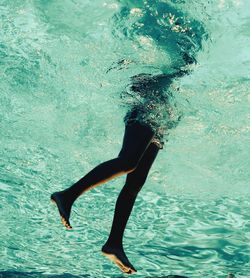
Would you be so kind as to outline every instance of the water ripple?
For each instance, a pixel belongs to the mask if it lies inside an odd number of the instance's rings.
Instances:
[[[126,277],[102,256],[100,250],[109,233],[116,199],[125,178],[119,178],[82,196],[75,204],[72,214],[73,231],[66,231],[62,228],[58,214],[49,201],[50,194],[71,184],[97,164],[117,155],[122,141],[124,106],[119,106],[123,100],[120,95],[127,88],[130,77],[143,72],[157,74],[168,71],[171,65],[184,62],[176,53],[176,44],[182,35],[192,57],[198,61],[191,73],[172,86],[177,105],[184,116],[177,127],[169,133],[168,141],[155,163],[145,186],[139,195],[125,233],[124,244],[128,256],[138,269],[137,277],[207,277],[226,278],[231,271],[238,278],[246,278],[249,274],[250,265],[249,170],[249,27],[249,4],[246,0],[238,1],[111,1],[41,1],[12,1],[2,0],[0,6],[0,89],[0,194],[0,251],[0,277],[74,278],[79,277]],[[188,29],[189,14],[195,31]],[[200,53],[192,56],[195,50]]]

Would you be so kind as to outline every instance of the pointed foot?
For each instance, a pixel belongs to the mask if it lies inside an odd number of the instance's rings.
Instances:
[[[71,230],[72,228],[71,224],[70,224],[69,220],[72,204],[65,199],[62,192],[56,192],[51,195],[51,201],[56,204],[60,215],[62,224],[67,228],[65,229]]]
[[[137,272],[137,271],[129,261],[123,249],[124,248],[119,248],[111,247],[106,244],[102,247],[102,254],[105,256],[114,263],[120,268],[122,272],[129,274],[133,274],[133,273]]]

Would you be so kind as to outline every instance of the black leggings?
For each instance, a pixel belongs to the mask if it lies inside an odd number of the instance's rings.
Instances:
[[[66,190],[72,198],[73,201],[78,197],[84,192],[115,177],[128,173],[133,172],[137,167],[146,150],[150,144],[152,139],[155,133],[147,126],[142,125],[137,122],[135,122],[128,125],[126,125],[122,148],[118,156],[118,157],[102,163],[93,169],[86,175],[68,189]]]
[[[159,151],[159,147],[155,144],[151,143],[145,152],[138,165],[136,169],[132,172],[127,175],[126,181],[124,186],[120,193],[116,203],[115,211],[111,230],[107,244],[110,246],[117,248],[122,248],[122,241],[125,228],[136,198],[138,194],[145,182],[150,169]]]
[[[72,203],[84,192],[117,176],[128,173],[126,182],[117,200],[116,205],[114,218],[110,236],[108,241],[110,245],[118,247],[118,246],[122,246],[122,241],[123,233],[137,195],[146,179],[151,166],[159,150],[159,149],[155,144],[151,142],[154,136],[154,133],[150,127],[141,124],[137,122],[133,122],[128,125],[126,125],[122,148],[117,158],[102,163],[96,167],[81,179],[69,188],[65,190],[71,198]]]

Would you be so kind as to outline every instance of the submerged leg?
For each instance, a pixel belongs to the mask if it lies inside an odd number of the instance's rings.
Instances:
[[[124,251],[122,241],[125,228],[136,198],[143,185],[145,182],[150,169],[157,155],[159,148],[155,144],[151,143],[144,154],[137,167],[135,171],[132,172],[127,175],[126,183],[120,193],[116,203],[115,212],[112,226],[110,234],[108,240],[102,248],[103,255],[105,255],[119,266],[121,270],[127,273],[132,273],[136,271],[132,264],[129,261]]]
[[[55,202],[57,205],[62,221],[66,228],[70,229],[72,228],[69,222],[71,208],[75,200],[84,192],[90,189],[111,179],[126,173],[132,172],[137,166],[140,160],[151,141],[154,135],[153,131],[148,127],[135,122],[126,126],[124,135],[122,148],[117,158],[102,163],[96,167],[81,179],[70,187],[63,191],[53,193],[51,196],[51,200]]]

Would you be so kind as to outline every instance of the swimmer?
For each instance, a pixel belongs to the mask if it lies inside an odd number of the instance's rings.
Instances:
[[[130,92],[132,96],[137,95],[124,119],[125,123],[125,130],[121,149],[117,157],[102,163],[93,169],[77,182],[65,190],[53,193],[50,198],[57,206],[63,225],[68,229],[72,229],[70,222],[70,215],[72,207],[77,198],[87,191],[116,177],[127,174],[126,181],[117,199],[115,209],[111,230],[108,238],[101,250],[104,255],[118,266],[123,272],[131,274],[137,271],[126,256],[123,246],[123,239],[124,231],[135,202],[137,196],[145,182],[151,167],[157,156],[159,150],[163,148],[163,136],[165,131],[173,127],[178,123],[179,117],[176,122],[169,120],[167,113],[172,114],[171,106],[171,93],[169,89],[174,80],[188,74],[190,70],[190,65],[196,63],[195,55],[201,46],[204,31],[202,25],[197,21],[184,20],[186,17],[178,10],[166,3],[159,3],[157,13],[152,13],[151,9],[145,6],[145,17],[138,17],[141,22],[139,30],[135,28],[135,35],[140,35],[150,37],[171,55],[171,63],[170,69],[157,74],[144,72],[145,67],[138,69],[140,73],[131,78]],[[176,17],[171,16],[171,23],[175,17],[175,23],[174,27],[167,22],[166,26],[160,24],[154,19],[154,14],[161,14],[162,17],[167,14],[171,15],[176,14]],[[118,16],[126,20],[131,13],[125,5]],[[123,33],[131,35],[133,28],[127,32],[123,30],[127,24],[122,25]],[[123,64],[126,59],[122,59],[118,64],[120,71],[123,67]],[[107,72],[117,69],[113,65]],[[148,28],[149,17],[152,24]],[[193,28],[187,28],[188,24]],[[166,126],[162,126],[163,121]]]
[[[120,152],[116,158],[110,160],[100,164],[72,186],[62,191],[51,194],[51,200],[56,203],[60,214],[63,225],[68,229],[72,229],[70,222],[70,214],[72,206],[77,198],[87,191],[116,177],[127,174],[126,181],[124,186],[119,195],[116,203],[114,216],[111,231],[108,239],[102,248],[102,253],[119,267],[125,273],[131,274],[136,272],[135,267],[131,264],[124,251],[123,244],[123,234],[137,195],[145,182],[151,167],[157,155],[160,148],[154,141],[155,134],[149,126],[141,124],[135,120],[125,125],[125,132],[122,147]]]
[[[132,265],[125,253],[123,246],[123,237],[125,229],[127,223],[137,196],[145,182],[151,167],[160,149],[163,149],[163,138],[164,132],[161,131],[174,127],[175,123],[165,122],[168,125],[164,127],[159,123],[155,121],[155,116],[157,112],[157,108],[164,104],[166,112],[169,105],[168,95],[164,90],[170,86],[174,79],[184,76],[187,73],[181,69],[173,74],[162,74],[154,76],[143,73],[132,77],[131,90],[132,92],[141,96],[147,105],[136,103],[127,113],[124,119],[125,123],[125,130],[121,149],[117,157],[102,163],[94,168],[82,178],[70,187],[62,191],[56,192],[51,195],[51,199],[57,206],[63,225],[68,229],[72,229],[70,222],[70,217],[71,209],[76,199],[89,190],[114,178],[123,175],[127,175],[125,183],[117,199],[115,209],[111,230],[108,238],[101,250],[103,255],[116,264],[124,273],[131,274],[137,272],[136,268]]]

